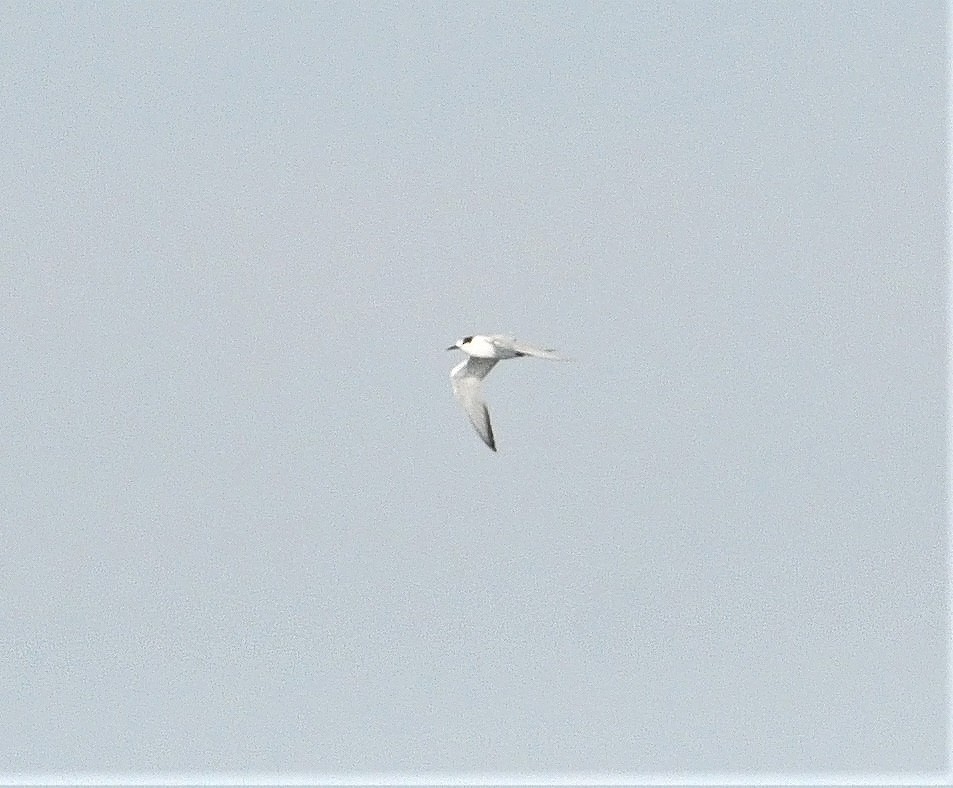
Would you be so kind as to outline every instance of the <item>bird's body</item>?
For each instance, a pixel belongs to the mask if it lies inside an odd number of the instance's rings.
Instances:
[[[495,452],[496,448],[488,411],[482,396],[481,383],[499,360],[529,356],[553,360],[565,360],[552,350],[539,348],[503,335],[473,335],[460,340],[447,350],[459,349],[468,354],[467,359],[454,367],[450,374],[454,395],[463,406],[472,424],[483,441]]]

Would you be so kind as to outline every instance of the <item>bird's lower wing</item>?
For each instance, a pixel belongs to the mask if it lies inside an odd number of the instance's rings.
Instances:
[[[484,402],[477,397],[473,397],[473,392],[464,390],[456,392],[458,400],[462,403],[469,418],[477,433],[488,447],[496,451],[495,442],[488,410]]]
[[[464,409],[469,419],[480,437],[492,450],[496,451],[494,438],[488,410],[482,396],[481,385],[482,379],[496,363],[496,359],[482,359],[470,358],[467,363],[459,365],[451,375],[453,393]]]

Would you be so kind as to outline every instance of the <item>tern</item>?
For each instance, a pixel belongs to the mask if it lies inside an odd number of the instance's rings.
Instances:
[[[454,395],[464,408],[477,433],[491,450],[496,451],[496,447],[488,411],[480,389],[482,381],[500,360],[529,356],[538,358],[563,361],[568,360],[560,356],[553,350],[538,348],[510,337],[502,335],[472,335],[459,340],[446,350],[459,349],[467,354],[468,358],[453,368],[450,375]]]

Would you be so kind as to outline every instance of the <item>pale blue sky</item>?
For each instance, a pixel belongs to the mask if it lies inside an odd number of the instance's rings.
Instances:
[[[1,262],[4,560],[0,581],[0,763],[8,770],[523,771],[679,772],[928,771],[945,767],[949,701],[944,445],[947,276],[945,245],[946,4],[700,3],[671,4],[453,5],[12,4],[0,13]],[[449,392],[449,343],[473,332],[505,332],[573,355],[572,366],[523,360],[500,366],[485,384],[500,453],[481,444]]]

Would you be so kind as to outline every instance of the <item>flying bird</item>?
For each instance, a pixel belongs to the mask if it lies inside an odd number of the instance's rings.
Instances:
[[[446,350],[460,349],[469,357],[453,368],[450,375],[454,395],[462,405],[478,434],[491,450],[496,451],[496,447],[488,411],[480,389],[482,381],[500,360],[528,356],[553,360],[567,360],[549,349],[542,349],[503,335],[472,335],[459,340]]]

